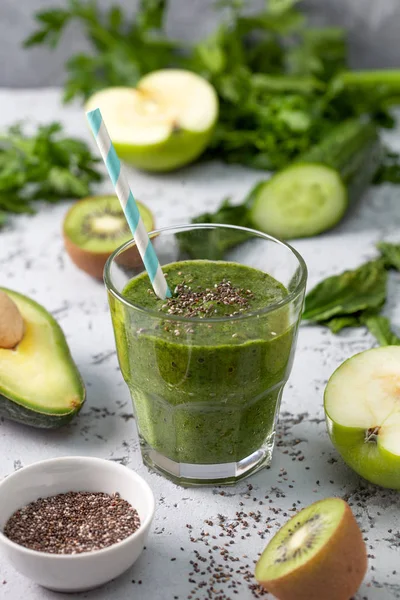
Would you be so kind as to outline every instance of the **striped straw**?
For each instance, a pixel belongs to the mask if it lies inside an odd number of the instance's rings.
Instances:
[[[99,109],[98,108],[91,111],[87,112],[88,121],[116,192],[119,199],[134,239],[155,292],[159,298],[164,299],[172,296],[154,249],[147,232],[120,161],[115,150]]]

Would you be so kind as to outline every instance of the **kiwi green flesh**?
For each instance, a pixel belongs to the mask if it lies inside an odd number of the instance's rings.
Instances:
[[[133,238],[117,196],[100,196],[87,198],[76,203],[67,215],[64,224],[64,233],[74,244],[86,251],[96,253],[110,253],[118,247]],[[142,204],[138,202],[139,210],[147,230],[152,228],[152,216],[149,210]]]
[[[310,560],[324,547],[335,532],[343,516],[345,509],[345,503],[339,499],[330,498],[316,503],[304,509],[291,519],[281,528],[268,545],[261,556],[257,565],[255,574],[258,581],[271,581],[282,577],[302,566]]]

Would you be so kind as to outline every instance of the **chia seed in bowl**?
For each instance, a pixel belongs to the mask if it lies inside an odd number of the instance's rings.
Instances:
[[[140,519],[137,512],[130,503],[120,497],[119,493],[109,494],[98,492],[74,492],[69,492],[38,499],[19,509],[8,519],[4,529],[4,535],[14,542],[32,550],[54,554],[77,554],[103,549],[121,541],[137,531],[140,526]]]

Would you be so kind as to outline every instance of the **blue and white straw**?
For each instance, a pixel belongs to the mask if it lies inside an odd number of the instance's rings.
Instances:
[[[95,139],[124,212],[126,218],[134,239],[155,292],[159,298],[164,299],[172,296],[154,249],[147,232],[120,161],[115,150],[99,109],[98,108],[91,111],[87,112],[88,121]]]

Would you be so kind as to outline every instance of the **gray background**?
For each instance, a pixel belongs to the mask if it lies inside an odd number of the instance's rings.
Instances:
[[[65,5],[66,0],[0,0],[0,86],[20,87],[47,86],[59,85],[63,79],[63,64],[68,56],[84,49],[85,43],[78,26],[71,26],[58,49],[54,52],[43,48],[37,48],[26,50],[21,49],[22,40],[34,30],[33,13],[38,10],[51,7]],[[351,62],[353,66],[364,67],[379,67],[383,66],[400,67],[400,0],[304,0],[303,5],[304,10],[311,15],[313,23],[343,24],[349,31]],[[212,0],[170,0],[170,8],[167,24],[167,32],[173,35],[186,38],[200,37],[214,27],[215,13],[211,10]],[[113,3],[122,5],[129,11],[133,11],[137,3],[135,0],[101,0],[102,6],[108,6]],[[263,4],[263,0],[247,0],[248,8],[252,10]]]

